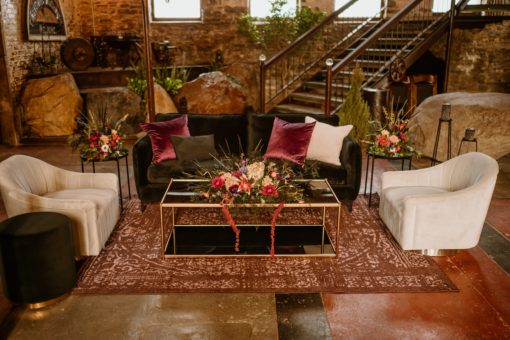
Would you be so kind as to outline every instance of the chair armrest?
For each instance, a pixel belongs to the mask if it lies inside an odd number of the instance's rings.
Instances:
[[[445,172],[444,174],[443,164],[440,164],[433,167],[415,170],[399,171],[388,171],[383,173],[381,177],[381,191],[388,187],[403,186],[422,186],[443,187]]]
[[[34,194],[19,190],[11,190],[8,194],[8,198],[5,203],[6,207],[11,208],[8,212],[9,216],[32,211],[65,211],[74,209],[81,212],[94,211],[95,207],[91,201],[78,199],[66,200],[51,198],[35,195]],[[11,211],[15,209],[15,212]]]
[[[58,199],[39,196],[20,190],[11,190],[7,195],[6,200],[4,201],[8,215],[11,216],[29,212],[48,211],[60,213],[70,218],[73,224],[72,232],[75,245],[75,255],[79,256],[86,255],[90,243],[94,244],[97,243],[97,234],[93,227],[96,223],[97,214],[95,205],[91,201],[76,199]]]
[[[116,174],[110,173],[81,173],[57,168],[55,178],[57,190],[70,189],[92,188],[107,189],[114,190],[117,194],[119,191],[118,178]]]
[[[152,161],[153,154],[152,151],[152,147],[150,139],[148,135],[144,135],[135,142],[132,149],[133,166],[135,181],[138,197],[142,197],[142,188],[150,183],[149,182],[147,176],[147,171]]]
[[[345,183],[352,191],[353,196],[349,198],[354,200],[359,192],[361,181],[362,164],[361,155],[361,149],[360,145],[356,141],[351,138],[347,136],[344,139],[340,155],[340,162],[344,168],[346,172],[346,176]]]

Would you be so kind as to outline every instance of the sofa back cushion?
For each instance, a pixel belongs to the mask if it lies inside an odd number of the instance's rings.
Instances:
[[[213,134],[216,148],[221,153],[221,149],[231,153],[238,154],[240,151],[239,142],[241,145],[242,149],[246,151],[246,119],[245,115],[212,115],[188,114],[188,126],[191,136],[196,136]],[[156,121],[166,121],[180,116],[182,115],[177,113],[175,114],[160,114],[156,115]]]
[[[262,114],[255,113],[251,114],[248,114],[247,118],[248,122],[247,137],[247,151],[253,151],[260,142],[261,144],[261,153],[264,154],[267,148],[271,134],[274,118],[277,117],[291,123],[304,123],[306,115],[312,117],[318,121],[332,125],[338,126],[339,120],[338,115],[320,115],[300,113],[284,114]]]

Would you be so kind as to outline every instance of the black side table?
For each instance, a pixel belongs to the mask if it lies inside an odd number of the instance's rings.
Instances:
[[[82,174],[84,171],[84,162],[90,161],[92,164],[92,169],[94,174],[96,172],[95,167],[95,163],[97,162],[116,161],[119,187],[119,196],[121,209],[123,209],[123,198],[122,191],[121,178],[119,160],[125,159],[126,177],[127,175],[128,191],[129,199],[131,199],[130,179],[129,177],[128,154],[129,154],[127,150],[121,150],[122,154],[117,157],[112,157],[106,160],[95,159],[91,160],[86,160],[88,159],[80,155],[81,162],[81,166]]]
[[[74,244],[71,230],[72,224],[69,218],[63,214],[52,212],[31,212],[10,217],[0,223],[0,269],[3,282],[3,288],[7,298],[16,303],[27,304],[29,308],[41,308],[61,300],[74,287],[76,280],[76,268],[74,258]]]
[[[401,169],[404,170],[404,163],[406,159],[408,162],[408,169],[411,170],[412,159],[413,155],[406,156],[392,157],[392,156],[376,154],[367,151],[367,164],[365,178],[365,185],[364,194],[366,197],[367,189],[368,176],[368,172],[370,165],[370,159],[372,159],[371,172],[370,186],[369,197],[369,202],[368,206],[371,206],[372,191],[373,183],[373,178],[375,159],[380,158],[380,159],[397,160],[401,160],[402,164]]]

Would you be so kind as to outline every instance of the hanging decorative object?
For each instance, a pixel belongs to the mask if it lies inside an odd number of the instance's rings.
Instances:
[[[66,39],[66,25],[62,9],[59,0],[28,0],[26,8],[27,8],[27,15],[26,19],[28,39],[30,41],[61,41]]]

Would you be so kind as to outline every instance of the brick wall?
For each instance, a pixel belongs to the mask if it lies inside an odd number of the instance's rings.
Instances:
[[[483,28],[461,29],[454,29],[452,42],[452,46],[450,64],[448,92],[462,91],[475,92],[497,92],[510,93],[510,20],[500,23],[488,24]],[[443,57],[446,43],[446,35],[441,40],[436,43],[431,50],[436,56]]]
[[[203,17],[201,22],[183,23],[151,23],[151,37],[153,41],[168,40],[177,46],[176,64],[208,64],[213,58],[216,50],[222,50],[226,65],[238,62],[255,62],[260,53],[250,41],[238,32],[239,18],[247,13],[247,0],[202,0],[203,8]],[[450,81],[450,91],[458,90],[475,91],[499,91],[508,92],[509,67],[510,63],[508,50],[510,31],[510,25],[508,21],[502,24],[492,24],[483,29],[455,30]],[[142,33],[142,21],[141,2],[130,0],[61,0],[66,21],[69,37],[80,37],[87,38],[94,34],[116,34],[130,32]],[[26,0],[0,0],[6,56],[7,70],[11,92],[16,98],[27,75],[26,67],[32,58],[34,51],[40,51],[40,44],[26,41],[23,27],[25,14],[22,5]],[[334,0],[302,0],[303,4],[329,11],[333,9]],[[401,7],[408,0],[389,0],[390,13]],[[433,50],[436,55],[443,55],[444,39],[437,43]],[[60,43],[54,42],[51,49],[58,54]]]
[[[5,57],[10,88],[13,97],[17,97],[28,73],[27,67],[32,59],[35,52],[41,53],[41,43],[37,42],[29,42],[26,37],[25,20],[25,1],[15,0],[0,0],[1,14],[5,52]],[[63,12],[66,20],[68,32],[68,36],[75,36],[78,27],[75,23],[75,19],[78,15],[74,9],[74,1],[61,1]],[[45,43],[46,54],[50,50],[59,56],[60,42]]]

